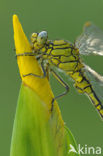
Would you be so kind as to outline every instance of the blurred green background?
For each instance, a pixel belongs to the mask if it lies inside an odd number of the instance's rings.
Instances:
[[[86,21],[91,21],[103,29],[103,0],[32,0],[28,1],[20,0],[17,1],[13,0],[8,1],[4,0],[1,0],[0,9],[0,156],[8,156],[10,151],[10,145],[12,133],[13,124],[17,102],[21,82],[20,78],[17,65],[14,48],[13,34],[12,21],[12,15],[16,13],[19,17],[25,32],[29,39],[32,32],[38,32],[42,30],[47,30],[49,34],[49,39],[65,39],[73,42],[76,38],[81,32],[83,26]],[[63,118],[66,124],[72,132],[78,144],[92,146],[98,146],[102,147],[102,155],[103,153],[103,122],[100,118],[95,109],[92,105],[88,98],[84,95],[79,95],[74,88],[72,82],[68,81],[70,88],[70,93],[63,98],[58,100],[61,110]],[[103,75],[103,57],[95,56],[89,56],[84,58],[85,62],[97,71]],[[54,78],[51,78],[51,85],[56,96],[58,94],[58,90],[61,92],[63,89],[57,82]]]

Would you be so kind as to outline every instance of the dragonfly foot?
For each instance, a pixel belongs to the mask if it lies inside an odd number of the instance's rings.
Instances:
[[[53,111],[55,98],[53,98],[51,103],[51,107],[50,112],[52,112]]]

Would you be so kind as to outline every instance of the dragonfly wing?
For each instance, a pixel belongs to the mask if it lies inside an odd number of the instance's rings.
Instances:
[[[86,74],[92,85],[94,89],[94,90],[99,98],[102,99],[103,102],[103,76],[102,76],[93,70],[93,69],[86,65],[84,65],[84,69]]]
[[[103,31],[99,28],[93,24],[89,22],[87,22],[84,27],[83,32],[77,39],[75,43],[76,47],[79,49],[80,53],[81,54],[86,55],[93,54],[98,55],[102,55],[103,57]]]

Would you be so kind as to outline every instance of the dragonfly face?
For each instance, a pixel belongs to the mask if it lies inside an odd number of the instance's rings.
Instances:
[[[44,47],[47,41],[48,37],[47,32],[46,31],[42,31],[39,33],[33,33],[31,37],[31,40],[33,47],[34,52],[37,52],[35,53],[39,52],[40,49]]]
[[[37,42],[42,45],[44,45],[46,43],[48,36],[46,31],[43,31],[39,33],[37,37]]]

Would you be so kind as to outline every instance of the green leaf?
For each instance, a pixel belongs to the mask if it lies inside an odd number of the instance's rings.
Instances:
[[[70,132],[68,132],[64,127],[64,133],[60,126],[59,121],[59,119],[55,111],[53,113],[50,118],[47,109],[45,105],[34,91],[28,87],[22,84],[21,88],[17,107],[15,119],[14,124],[12,139],[10,156],[72,156],[72,153],[68,154],[69,146],[71,143],[75,148],[76,146],[74,140]],[[77,156],[75,155],[73,155],[73,156]]]
[[[51,137],[47,120],[47,115],[48,113],[45,107],[45,106],[36,94],[29,88],[23,85],[22,85],[19,97],[14,124],[12,141],[11,148],[11,152],[10,156],[51,156],[56,155],[55,148],[53,144],[52,137]]]
[[[66,141],[65,146],[66,144],[65,149],[65,156],[80,156],[80,154],[78,154],[78,150],[76,142],[70,130],[65,126],[65,135],[67,143]],[[72,151],[71,152],[71,150],[72,150]],[[68,152],[67,153],[67,151],[68,151]],[[74,151],[74,152],[73,153],[73,151]]]

